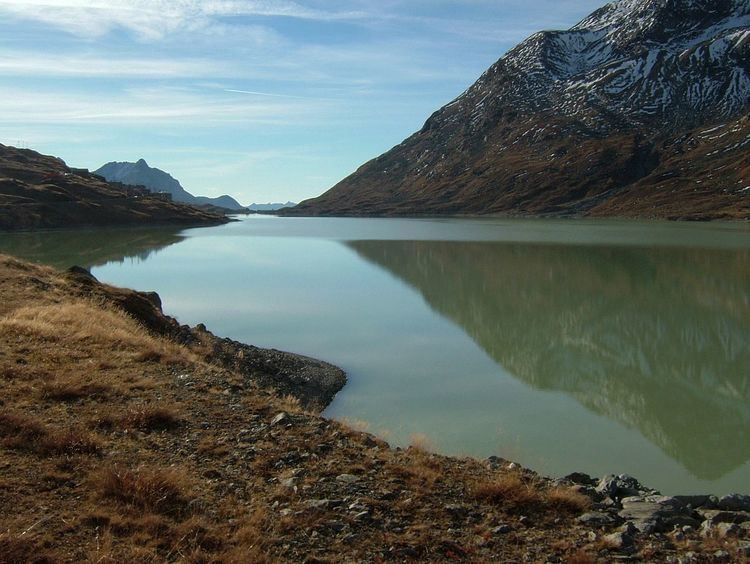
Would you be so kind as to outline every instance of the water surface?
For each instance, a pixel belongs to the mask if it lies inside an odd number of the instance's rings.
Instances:
[[[333,362],[347,371],[350,381],[325,414],[360,421],[395,444],[408,444],[415,434],[425,435],[440,452],[479,456],[500,455],[556,476],[580,469],[595,474],[628,472],[666,493],[750,491],[750,227],[739,224],[686,224],[616,221],[335,219],[252,217],[227,226],[189,230],[110,230],[0,235],[0,251],[60,266],[84,263],[103,281],[161,293],[166,311],[185,323],[205,322],[215,333],[258,345],[304,353]]]

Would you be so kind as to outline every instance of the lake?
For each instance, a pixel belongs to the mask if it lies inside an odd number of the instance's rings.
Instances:
[[[225,226],[199,229],[112,230],[0,234],[0,251],[60,267],[81,264],[107,283],[160,292],[166,312],[191,325],[203,322],[216,334],[257,345],[310,355],[336,364],[346,371],[350,381],[324,415],[353,422],[399,446],[425,440],[440,453],[484,457],[496,454],[555,477],[579,470],[595,475],[629,473],[664,493],[750,493],[750,228],[747,224],[477,219],[338,219],[253,216]]]

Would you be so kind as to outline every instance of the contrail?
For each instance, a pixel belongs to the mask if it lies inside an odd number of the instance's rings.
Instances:
[[[307,97],[291,95],[283,94],[271,93],[252,91],[241,90],[235,89],[225,89],[225,92],[238,93],[252,95],[272,97],[290,98],[297,99],[312,99]]]

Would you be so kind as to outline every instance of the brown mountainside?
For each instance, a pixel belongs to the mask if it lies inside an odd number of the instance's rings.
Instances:
[[[537,33],[504,56],[461,96],[431,116],[422,129],[385,154],[369,162],[321,196],[303,203],[286,213],[306,215],[504,214],[508,215],[609,216],[684,219],[750,219],[750,168],[746,162],[750,141],[750,0],[669,0],[621,0],[605,6],[568,31]]]
[[[34,151],[0,145],[0,230],[96,226],[175,224],[173,225],[205,225],[222,223],[227,221],[223,215],[162,199],[144,188],[106,182],[103,178],[84,170],[70,168],[60,159],[40,154]]]

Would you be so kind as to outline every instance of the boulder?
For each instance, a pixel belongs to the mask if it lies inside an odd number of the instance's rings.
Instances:
[[[654,532],[666,532],[672,530],[676,526],[682,526],[687,525],[696,527],[701,523],[692,516],[694,511],[674,497],[654,495],[649,496],[635,496],[627,497],[622,500],[622,509],[618,515],[623,519],[630,522],[641,532],[647,534]]]
[[[624,474],[618,476],[612,475],[603,476],[595,488],[598,493],[604,496],[618,500],[627,497],[641,495],[650,491],[644,488],[634,477]]]

